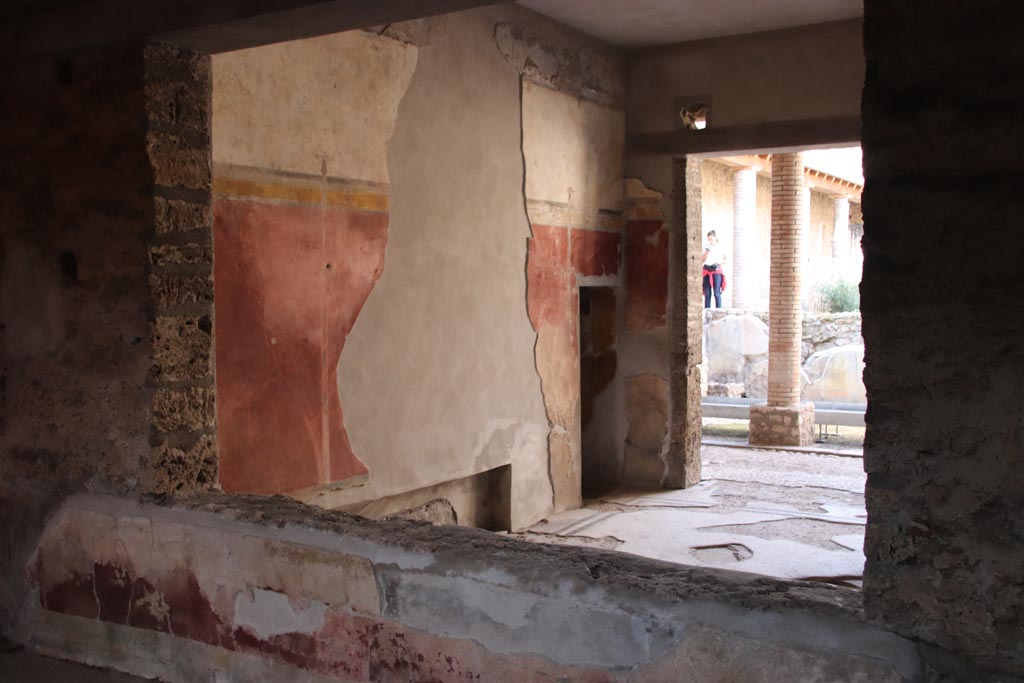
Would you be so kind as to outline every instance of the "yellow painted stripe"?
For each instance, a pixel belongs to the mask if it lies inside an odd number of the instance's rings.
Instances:
[[[320,188],[306,185],[290,185],[278,183],[269,183],[226,177],[216,177],[213,182],[213,189],[215,194],[241,198],[286,201],[307,204],[320,204],[323,198],[328,206],[339,208],[377,212],[388,212],[388,197],[384,194],[360,191],[328,189],[324,198]]]

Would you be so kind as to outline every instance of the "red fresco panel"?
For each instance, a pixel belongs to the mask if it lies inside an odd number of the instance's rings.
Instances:
[[[603,276],[614,275],[618,273],[620,238],[620,233],[573,228],[572,233],[572,264],[577,274],[584,276]]]
[[[309,206],[274,205],[242,200],[217,199],[215,203],[215,316],[220,484],[228,491],[271,493],[291,491],[364,473],[366,468],[351,451],[342,421],[335,371],[344,341],[381,270],[388,216]]]
[[[568,233],[567,229],[540,225],[535,225],[528,246],[528,256],[527,273],[528,314],[534,329],[538,331],[545,325],[565,325],[569,314],[569,293],[575,282],[574,275],[569,269]]]
[[[669,237],[663,220],[636,220],[627,222],[625,251],[626,307],[626,327],[629,332],[644,332],[666,328],[669,268]]]

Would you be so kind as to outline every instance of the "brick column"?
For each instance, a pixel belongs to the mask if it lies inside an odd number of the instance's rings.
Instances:
[[[753,168],[744,168],[734,171],[733,254],[731,280],[732,306],[738,308],[748,307],[751,303],[752,297],[749,288],[746,267],[750,252],[750,242],[753,238],[756,226],[756,204],[757,174]]]
[[[808,217],[802,153],[772,155],[772,190],[769,311],[769,345],[767,405],[751,407],[749,442],[761,445],[807,445],[813,442],[814,404],[801,404],[802,316],[801,299],[805,238]]]

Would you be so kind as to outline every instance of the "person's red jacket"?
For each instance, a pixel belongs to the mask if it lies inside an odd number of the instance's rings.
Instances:
[[[720,267],[715,271],[709,271],[705,268],[703,269],[702,282],[704,277],[716,275],[721,275],[722,280],[721,285],[721,291],[725,291],[727,282],[726,281],[726,277],[721,267]],[[710,281],[713,286],[713,277]]]

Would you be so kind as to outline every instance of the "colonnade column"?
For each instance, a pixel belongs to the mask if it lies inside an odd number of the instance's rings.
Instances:
[[[845,197],[835,197],[834,202],[834,222],[832,242],[832,259],[833,273],[847,279],[847,265],[849,260],[850,242],[849,218],[850,212],[849,199]]]
[[[753,256],[750,244],[756,230],[756,208],[757,174],[754,168],[742,168],[734,172],[733,248],[732,271],[731,275],[732,303],[733,308],[745,308],[754,304],[749,287],[747,269],[749,261]]]
[[[769,309],[769,344],[767,405],[751,406],[749,439],[751,444],[768,445],[808,445],[813,443],[814,405],[801,402],[802,321],[801,298],[805,243],[808,215],[805,193],[806,186],[802,153],[774,154],[771,161],[772,173],[772,189]]]

